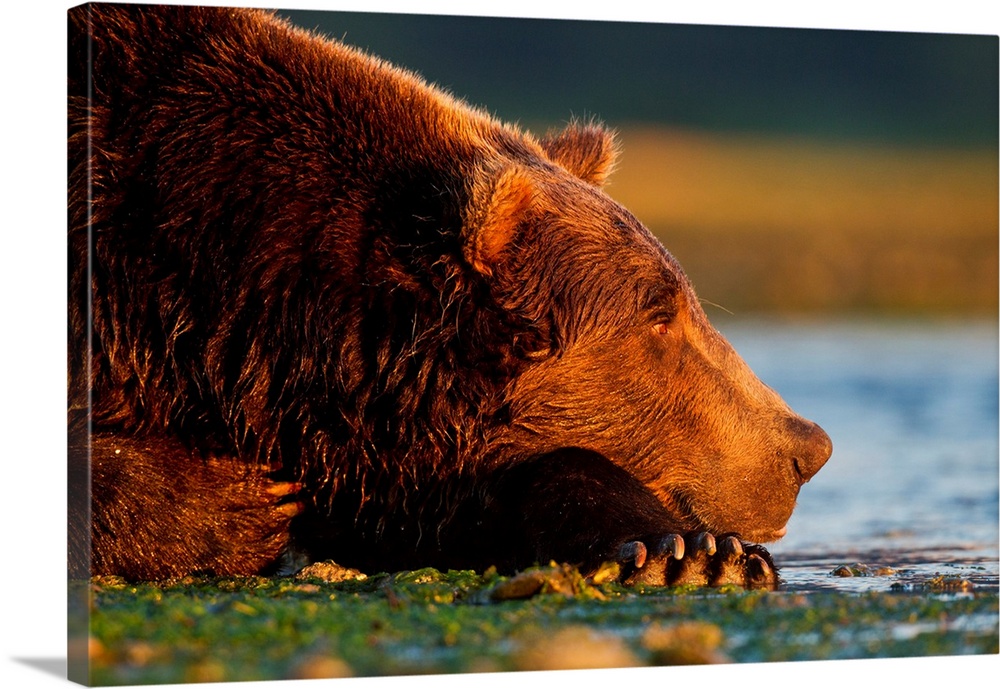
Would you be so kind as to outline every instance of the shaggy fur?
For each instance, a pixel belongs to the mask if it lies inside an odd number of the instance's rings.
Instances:
[[[780,537],[799,488],[830,456],[829,439],[761,384],[706,319],[681,268],[639,222],[599,190],[614,162],[614,139],[600,127],[577,123],[542,140],[489,117],[387,64],[253,10],[91,4],[70,11],[69,153],[69,418],[72,486],[92,476],[93,499],[71,499],[71,519],[93,522],[89,535],[75,529],[71,569],[154,579],[191,572],[250,573],[272,569],[288,548],[370,570],[424,566],[517,568],[552,557],[591,566],[677,532],[736,532],[756,541]]]

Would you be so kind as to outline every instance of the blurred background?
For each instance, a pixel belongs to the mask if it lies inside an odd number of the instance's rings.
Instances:
[[[597,118],[619,132],[623,154],[606,190],[648,226],[683,265],[713,321],[760,376],[800,413],[821,423],[834,440],[834,457],[802,492],[786,538],[774,547],[789,586],[828,586],[832,567],[848,561],[880,561],[912,572],[938,572],[943,564],[992,587],[997,582],[998,520],[998,44],[997,36],[298,11],[283,13],[293,21],[406,67],[470,102],[539,134],[575,118]],[[889,586],[884,579],[866,579],[864,586]]]
[[[595,117],[619,131],[623,154],[606,190],[638,216],[682,263],[702,298],[735,313],[996,314],[998,290],[997,37],[985,36],[529,19],[283,11],[293,22],[342,40],[410,69],[474,104],[539,134],[577,117]]]

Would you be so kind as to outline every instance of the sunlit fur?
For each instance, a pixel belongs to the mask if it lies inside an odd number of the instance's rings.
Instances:
[[[137,455],[95,491],[94,514],[125,516],[139,504],[157,519],[171,507],[139,489],[142,483],[192,473],[206,451],[269,472],[270,479],[301,482],[306,511],[292,526],[296,543],[316,554],[373,567],[461,564],[478,515],[508,467],[567,445],[597,451],[638,479],[665,505],[664,528],[736,531],[753,538],[773,537],[792,511],[799,484],[793,458],[819,469],[829,445],[760,383],[707,322],[681,268],[638,222],[598,188],[613,167],[615,143],[605,129],[581,122],[541,140],[475,110],[398,68],[290,27],[264,11],[91,5],[71,10],[69,114],[70,195],[69,405],[71,430],[91,422],[105,449],[93,461],[119,464],[117,438]],[[134,534],[95,535],[94,548],[128,560],[127,548],[165,538],[142,516]],[[275,553],[214,556],[216,571],[259,570]],[[652,311],[671,316],[666,335],[653,332]],[[168,536],[198,540],[196,523]]]

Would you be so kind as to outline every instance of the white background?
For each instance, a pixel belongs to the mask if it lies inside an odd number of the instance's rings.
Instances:
[[[62,686],[65,669],[65,311],[65,175],[65,11],[72,3],[20,1],[6,4],[0,22],[3,78],[0,141],[2,264],[3,327],[0,342],[3,457],[0,604],[3,644],[0,673],[5,688]],[[840,0],[836,2],[710,1],[682,6],[638,0],[616,0],[604,3],[507,0],[393,2],[388,0],[278,0],[283,8],[550,17],[718,24],[998,34],[998,4],[989,0],[951,0],[929,3]],[[286,682],[201,685],[208,687],[456,687],[463,686],[506,687],[512,682],[536,685],[571,682],[587,686],[684,684],[758,686],[801,681],[811,687],[878,686],[924,687],[968,684],[978,688],[985,678],[1000,676],[1000,656],[953,658],[745,665],[705,668],[661,668],[545,674],[532,673],[392,679],[319,680],[307,684]],[[274,4],[249,1],[229,3],[262,6]],[[207,0],[201,4],[228,4]]]

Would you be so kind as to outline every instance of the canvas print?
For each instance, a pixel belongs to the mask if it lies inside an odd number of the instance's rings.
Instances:
[[[997,414],[997,37],[935,35],[90,3],[69,10],[68,402],[70,678],[96,685],[450,673],[998,653]]]

